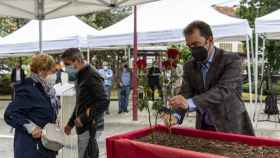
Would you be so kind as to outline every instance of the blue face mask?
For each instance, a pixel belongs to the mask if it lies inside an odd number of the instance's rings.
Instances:
[[[65,67],[65,71],[68,75],[69,77],[69,81],[75,81],[77,78],[77,71],[74,67],[73,65],[70,65]]]

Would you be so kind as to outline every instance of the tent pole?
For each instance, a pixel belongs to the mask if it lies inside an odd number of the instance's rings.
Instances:
[[[251,56],[252,54],[252,59],[253,63],[254,63],[255,59],[254,48],[253,36],[250,41],[251,49],[251,53],[252,51]],[[252,65],[253,69],[253,73],[255,70],[255,64],[253,64]]]
[[[137,38],[137,7],[135,4],[134,9],[134,37],[133,56],[134,60],[133,64],[132,81],[133,92],[132,95],[133,95],[132,98],[133,117],[133,121],[137,121],[138,119],[137,98],[137,66],[136,62],[138,57]]]
[[[263,41],[262,46],[262,55],[261,53],[262,57],[262,60],[261,67],[262,65],[261,70],[261,82],[263,80],[264,76],[264,68],[265,62],[264,64],[265,60],[265,55],[264,57],[265,51],[265,43],[266,41],[264,37],[261,39],[263,40],[262,43]],[[260,98],[262,98],[263,94],[263,88],[261,85],[260,94]],[[262,103],[262,99],[260,99],[260,103]]]
[[[42,53],[43,53],[42,44],[42,34],[43,36],[42,29],[42,21],[43,20],[39,19],[39,52]]]
[[[131,66],[131,55],[130,46],[129,46],[125,49],[127,49],[128,60],[128,64],[130,68]]]
[[[42,53],[43,53],[43,47],[42,43],[43,39],[43,32],[42,28],[43,30],[42,22],[44,19],[44,0],[37,0],[37,11],[39,26],[39,52]]]
[[[90,65],[90,48],[87,48],[87,60]]]
[[[248,75],[249,89],[250,105],[251,107],[252,103],[252,85],[251,81],[252,83],[251,76],[251,64],[250,51],[249,47],[250,47],[249,41],[249,37],[247,35],[246,39],[246,43],[247,55],[247,63],[248,73],[247,71]]]
[[[258,35],[256,32],[255,37],[255,106],[253,118],[253,120],[256,124],[257,120],[256,119],[257,111],[258,105],[257,107],[258,101]]]

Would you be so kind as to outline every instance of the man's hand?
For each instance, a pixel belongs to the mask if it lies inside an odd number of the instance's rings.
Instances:
[[[177,119],[175,117],[175,115],[174,117],[171,113],[171,115],[166,113],[161,113],[160,118],[163,119],[165,125],[168,126],[172,126],[177,124]]]
[[[89,117],[91,113],[91,108],[87,108],[86,112],[86,116]]]
[[[78,117],[77,117],[74,122],[76,127],[80,128],[84,126],[83,125],[80,118]]]
[[[175,96],[169,100],[169,104],[171,107],[178,108],[187,109],[188,107],[187,100],[181,95],[177,95],[179,96]]]
[[[39,127],[37,127],[33,129],[32,133],[32,137],[36,139],[37,139],[41,138],[42,134],[42,129]]]
[[[64,132],[66,135],[70,135],[71,133],[72,127],[71,127],[68,125],[67,124],[64,128]]]

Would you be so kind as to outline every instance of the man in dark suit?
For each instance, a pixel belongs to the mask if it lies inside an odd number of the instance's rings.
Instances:
[[[185,112],[197,112],[196,119],[196,128],[206,130],[226,132],[249,135],[254,135],[254,131],[248,114],[244,104],[241,99],[241,85],[242,81],[241,70],[241,62],[240,57],[236,54],[224,52],[223,50],[214,47],[213,36],[210,26],[204,22],[200,21],[194,21],[184,29],[184,32],[186,43],[191,50],[193,59],[188,62],[184,65],[184,70],[183,83],[179,95],[170,99],[170,105],[178,110],[172,115],[179,124],[181,124],[184,118]]]
[[[14,83],[22,81],[25,79],[25,74],[23,69],[22,69],[20,64],[18,63],[17,63],[15,68],[12,70],[11,79],[12,83]]]
[[[12,95],[12,101],[15,95],[14,86],[17,82],[18,83],[22,82],[25,78],[25,74],[23,69],[22,69],[20,64],[18,62],[15,67],[12,71],[11,75],[11,79]]]

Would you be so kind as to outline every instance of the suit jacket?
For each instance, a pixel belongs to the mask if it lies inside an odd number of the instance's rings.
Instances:
[[[214,57],[207,74],[205,87],[204,87],[202,74],[201,69],[201,65],[192,60],[184,65],[184,73],[182,86],[180,92],[185,98],[192,98],[194,103],[197,107],[196,128],[201,129],[202,117],[203,112],[205,111],[209,112],[210,118],[217,131],[227,132],[234,133],[250,135],[254,135],[254,131],[250,119],[243,102],[241,99],[242,86],[241,63],[240,57],[236,54],[230,53],[225,53],[222,49],[215,48],[215,53]]]
[[[11,79],[12,83],[18,82],[16,80],[16,69],[14,69],[12,70]],[[20,69],[21,82],[22,81],[25,79],[25,74],[23,69]]]

